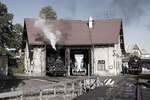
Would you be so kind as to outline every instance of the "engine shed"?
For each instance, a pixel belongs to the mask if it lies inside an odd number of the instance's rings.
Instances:
[[[25,67],[25,71],[28,75],[35,76],[45,76],[48,71],[49,66],[53,66],[53,59],[56,60],[58,56],[60,57],[63,63],[66,70],[66,75],[70,76],[71,75],[105,75],[103,76],[112,75],[116,75],[120,74],[122,67],[121,68],[123,54],[125,53],[124,44],[124,38],[123,33],[122,20],[120,19],[111,19],[97,20],[93,20],[91,23],[90,20],[46,20],[46,24],[52,26],[52,30],[55,35],[56,30],[60,31],[61,35],[60,39],[57,41],[56,46],[56,50],[53,49],[50,41],[41,29],[37,28],[34,24],[37,19],[29,18],[25,18],[24,25],[24,37],[23,35],[24,42],[25,62],[24,60]]]

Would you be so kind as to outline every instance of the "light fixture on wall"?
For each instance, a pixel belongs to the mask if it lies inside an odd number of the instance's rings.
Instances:
[[[117,50],[113,50],[113,56],[120,57],[122,57],[115,51]]]
[[[113,50],[113,56],[117,55],[116,54],[116,50]]]

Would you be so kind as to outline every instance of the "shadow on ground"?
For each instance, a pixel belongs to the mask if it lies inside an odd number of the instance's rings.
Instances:
[[[23,81],[25,79],[19,79],[14,76],[6,76],[8,77],[0,75],[0,93],[5,92],[14,91],[17,86],[21,83],[24,84]]]
[[[142,79],[150,80],[150,74],[143,74],[139,75],[139,78]]]

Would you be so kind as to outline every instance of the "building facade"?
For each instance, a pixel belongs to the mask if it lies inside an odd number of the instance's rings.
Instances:
[[[135,45],[127,45],[126,48],[126,52],[130,57],[130,55],[134,55],[138,56],[142,59],[150,59],[150,51],[140,48],[137,44],[133,44]]]
[[[112,75],[116,75],[120,74],[122,67],[122,59],[124,52],[125,54],[124,43],[123,30],[122,23],[121,19],[114,19],[96,20],[90,19],[86,21],[76,20],[46,20],[46,25],[48,25],[52,26],[51,32],[57,36],[56,31],[58,31],[61,33],[61,37],[59,39],[56,43],[56,50],[53,49],[51,45],[51,41],[50,41],[42,30],[38,28],[34,25],[37,19],[26,18],[25,20],[24,29],[24,41],[25,61],[24,59],[25,67],[25,71],[28,75],[37,76],[42,76],[46,75],[47,69],[48,64],[49,66],[49,62],[47,61],[50,57],[55,58],[54,54],[58,55],[62,58],[64,63],[67,70],[67,75],[81,75],[83,74],[79,72],[84,72],[86,73],[82,75],[105,75],[103,76]]]

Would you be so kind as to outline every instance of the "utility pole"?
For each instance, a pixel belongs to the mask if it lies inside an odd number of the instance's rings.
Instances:
[[[93,26],[94,24],[93,23],[93,19],[90,15],[89,20],[89,31],[90,39],[92,47],[92,74],[94,74],[94,44],[92,38],[92,34]]]

